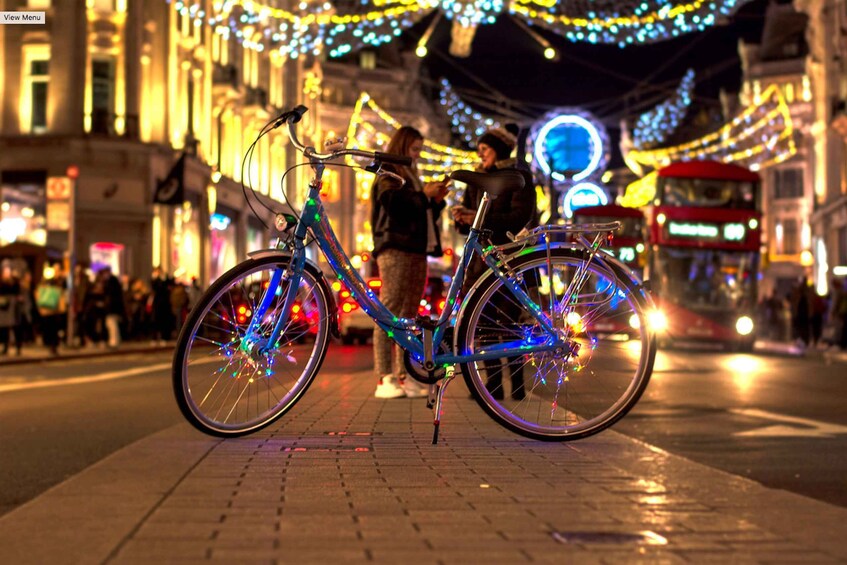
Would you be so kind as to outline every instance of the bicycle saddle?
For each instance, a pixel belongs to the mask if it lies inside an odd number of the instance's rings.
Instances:
[[[492,200],[509,189],[522,189],[525,183],[523,175],[518,170],[510,169],[500,170],[489,173],[483,173],[464,170],[455,171],[450,174],[451,179],[479,188],[487,192]]]

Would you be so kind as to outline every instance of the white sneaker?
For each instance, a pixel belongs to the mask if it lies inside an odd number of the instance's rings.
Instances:
[[[429,386],[421,383],[412,378],[407,376],[402,385],[406,396],[410,398],[419,398],[428,396],[429,392]]]
[[[377,386],[374,397],[382,399],[386,399],[401,398],[407,396],[397,377],[390,375],[386,375],[381,378],[380,382]]]

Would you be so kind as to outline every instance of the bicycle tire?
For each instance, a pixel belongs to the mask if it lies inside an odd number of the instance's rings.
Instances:
[[[287,269],[289,261],[287,256],[267,256],[246,260],[225,273],[210,286],[190,313],[179,334],[173,362],[172,379],[175,396],[182,414],[198,430],[217,437],[236,437],[257,431],[271,424],[291,409],[307,390],[317,374],[325,357],[330,335],[331,298],[319,270],[308,267],[303,272],[291,316],[278,341],[279,346],[264,354],[253,354],[239,347],[271,274],[277,269]],[[285,297],[285,291],[278,291],[258,328],[262,335],[268,336]],[[278,287],[284,290],[285,280]]]
[[[606,311],[592,311],[589,305],[575,307],[579,315],[572,325],[583,324],[582,332],[575,335],[574,341],[581,346],[580,353],[573,357],[556,359],[552,353],[531,354],[495,362],[461,363],[464,379],[472,395],[487,414],[507,429],[530,438],[551,441],[565,441],[583,438],[604,430],[622,418],[638,401],[649,381],[656,352],[656,337],[649,331],[647,316],[652,302],[630,275],[611,262],[598,263],[596,259],[588,264],[588,287],[615,279]],[[456,327],[456,351],[470,354],[481,346],[516,336],[539,335],[543,332],[498,278],[488,271],[471,290],[460,312]],[[549,251],[553,269],[547,271],[548,252],[542,248],[508,260],[512,269],[523,276],[523,288],[545,309],[551,304],[550,296],[558,296],[555,274],[566,284],[567,274],[586,264],[588,258],[583,252],[570,248],[554,248]],[[597,348],[624,358],[637,356],[630,375],[621,377],[619,368],[597,358]],[[507,365],[511,374],[518,373],[511,385],[511,394],[506,394],[504,383]],[[508,320],[508,310],[516,307],[523,313]],[[613,344],[626,344],[633,352],[617,348]],[[530,380],[526,375],[527,367],[536,369]],[[498,337],[498,323],[504,330]],[[544,283],[542,275],[554,283]],[[513,301],[510,307],[504,297]],[[544,299],[545,285],[548,298]]]

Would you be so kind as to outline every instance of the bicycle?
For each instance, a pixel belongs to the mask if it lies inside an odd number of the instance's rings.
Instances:
[[[634,406],[648,384],[656,352],[656,337],[649,327],[649,317],[655,309],[647,289],[623,263],[601,249],[619,223],[570,226],[541,226],[503,246],[492,245],[483,224],[490,201],[514,183],[524,183],[520,172],[505,170],[489,174],[456,170],[450,178],[485,191],[439,317],[396,318],[369,289],[342,249],[324,213],[320,193],[325,162],[347,156],[372,160],[364,169],[379,174],[394,174],[381,168],[387,163],[410,165],[409,157],[331,146],[322,154],[298,141],[295,125],[307,110],[301,105],[277,118],[274,128],[286,123],[291,144],[305,156],[314,173],[300,217],[278,214],[275,222],[281,234],[274,248],[249,253],[247,259],[217,279],[194,307],[180,331],[173,362],[173,387],[181,412],[196,429],[219,437],[236,437],[263,429],[287,413],[309,388],[321,366],[332,334],[338,336],[337,311],[330,287],[319,267],[306,258],[306,237],[311,234],[336,275],[364,311],[406,352],[406,368],[415,379],[430,385],[429,405],[434,411],[433,443],[437,442],[445,391],[458,365],[471,394],[488,415],[508,429],[531,438],[543,440],[572,440],[595,434],[617,422]],[[462,300],[458,299],[469,263],[476,254],[488,267]],[[503,371],[517,372],[518,367],[535,372],[506,395]]]

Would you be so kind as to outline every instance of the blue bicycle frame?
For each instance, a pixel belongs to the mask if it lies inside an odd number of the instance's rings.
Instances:
[[[436,322],[432,337],[432,349],[429,353],[436,367],[555,350],[564,346],[565,342],[559,336],[550,319],[519,285],[516,280],[501,268],[491,245],[484,248],[480,242],[479,224],[485,213],[478,215],[465,244],[461,260],[448,291],[445,307]],[[321,183],[319,179],[322,166],[318,164],[316,177],[310,184],[309,195],[294,231],[292,254],[288,269],[276,269],[248,327],[242,347],[247,349],[257,344],[271,350],[287,325],[290,311],[293,306],[306,261],[305,240],[309,230],[338,278],[349,289],[351,296],[387,335],[401,347],[412,352],[415,358],[421,360],[426,357],[424,341],[419,337],[420,329],[414,320],[398,317],[390,312],[366,284],[343,250],[329,222],[320,198]],[[463,285],[465,273],[474,254],[478,254],[521,304],[537,321],[546,334],[532,339],[491,344],[474,352],[438,353],[450,319],[457,307],[456,300]],[[250,338],[280,289],[280,284],[289,282],[282,309],[269,338],[260,340]],[[487,208],[487,194],[481,206]]]

